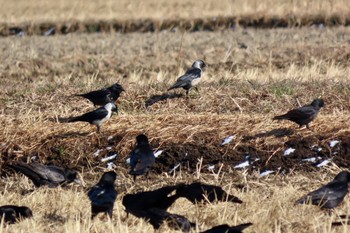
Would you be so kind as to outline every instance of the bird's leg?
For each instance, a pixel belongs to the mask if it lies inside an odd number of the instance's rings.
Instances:
[[[97,131],[100,135],[101,131],[101,126],[99,125],[97,125]]]
[[[199,90],[197,86],[195,87],[194,87],[198,94],[199,94]]]
[[[186,90],[186,97],[190,96],[189,95],[189,90]]]
[[[136,182],[136,175],[133,176],[133,181]]]
[[[110,219],[112,219],[113,209],[114,208],[110,208],[107,212],[108,215]]]

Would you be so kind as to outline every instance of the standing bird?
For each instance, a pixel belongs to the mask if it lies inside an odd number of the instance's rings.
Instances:
[[[202,72],[203,72],[206,65],[203,60],[196,60],[192,65],[192,67],[188,70],[187,70],[185,74],[178,78],[175,84],[168,89],[168,91],[174,89],[178,88],[182,88],[186,90],[186,94],[188,97],[189,91],[190,89],[198,84],[201,78]]]
[[[125,91],[123,87],[120,84],[116,83],[112,85],[112,86],[98,90],[83,94],[77,94],[76,96],[84,97],[85,98],[92,102],[95,106],[102,106],[112,102],[114,103],[119,97],[122,92]]]
[[[332,209],[338,206],[343,200],[348,191],[348,184],[350,181],[350,173],[346,171],[341,171],[334,179],[334,180],[318,189],[310,193],[295,202],[298,204],[304,204],[310,202],[314,205],[318,205],[324,209]]]
[[[117,106],[113,103],[108,103],[106,105],[95,110],[84,114],[80,116],[68,118],[67,122],[75,122],[80,121],[87,122],[89,123],[97,126],[97,132],[100,133],[101,131],[101,125],[111,117],[113,111],[114,112],[118,112]]]
[[[83,184],[82,183],[77,172],[69,169],[63,169],[59,167],[51,165],[45,165],[38,163],[27,164],[23,162],[19,162],[16,164],[9,165],[12,169],[23,174],[29,178],[33,182],[36,187],[41,187],[39,186],[47,185],[50,187],[56,187],[63,184],[68,183],[75,182],[79,184]]]
[[[96,185],[92,187],[88,193],[88,196],[91,202],[91,213],[92,211],[91,219],[93,219],[98,213],[103,212],[107,213],[111,219],[112,216],[114,203],[116,199],[117,195],[117,192],[114,187],[114,183],[116,179],[116,173],[113,171],[108,171],[110,172],[105,172],[102,176],[100,180]]]
[[[292,121],[296,123],[301,127],[305,124],[308,129],[310,129],[308,124],[316,118],[320,109],[325,106],[324,105],[324,101],[321,99],[314,99],[311,104],[300,107],[299,108],[288,111],[286,114],[274,117],[273,120],[288,120]]]
[[[33,216],[32,211],[31,209],[25,206],[5,205],[4,206],[0,206],[0,222],[3,218],[6,223],[13,224],[20,220],[25,218],[29,218]]]
[[[131,153],[130,160],[130,170],[129,174],[134,176],[134,181],[136,180],[136,176],[144,174],[147,176],[150,169],[153,165],[155,162],[155,158],[152,147],[150,145],[147,136],[143,134],[141,134],[136,137],[137,144],[136,146]]]

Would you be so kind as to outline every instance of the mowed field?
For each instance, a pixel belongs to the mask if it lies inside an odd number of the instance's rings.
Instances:
[[[123,195],[180,183],[198,181],[222,186],[227,192],[240,198],[244,203],[240,205],[225,202],[205,205],[194,205],[182,198],[170,208],[170,212],[183,215],[199,225],[191,232],[200,232],[216,225],[225,223],[233,225],[249,222],[254,223],[244,232],[349,232],[348,225],[332,227],[331,223],[338,220],[338,215],[350,213],[349,197],[330,215],[315,206],[294,205],[295,200],[332,179],[340,171],[348,168],[350,164],[349,110],[350,104],[349,90],[350,29],[346,27],[315,27],[280,29],[247,29],[240,27],[213,32],[188,32],[126,33],[72,34],[47,36],[0,37],[0,86],[2,93],[0,97],[0,147],[2,171],[0,205],[10,204],[25,205],[33,210],[34,218],[0,228],[0,232],[153,232],[152,227],[146,222],[131,215],[127,217],[121,202]],[[83,123],[59,123],[58,118],[78,115],[94,108],[91,103],[73,95],[108,86],[117,81],[126,89],[117,102],[120,112],[103,125],[101,134],[96,134],[96,127]],[[85,187],[72,185],[56,189],[40,188],[27,192],[34,187],[30,180],[14,173],[5,165],[19,160],[28,162],[35,161],[78,169],[85,181]],[[101,218],[90,221],[90,205],[86,192],[107,169],[107,163],[100,160],[116,153],[113,168],[119,176],[116,185],[119,195],[114,207],[113,219]],[[135,184],[128,173],[129,165],[125,163],[135,143],[135,137],[141,133],[148,134],[152,147],[162,151],[148,179],[140,177]],[[166,93],[167,88],[197,59],[203,59],[208,66],[197,91],[191,90],[189,99],[185,97],[163,100],[146,107],[146,103],[154,96]],[[272,121],[272,117],[309,102],[316,98],[324,99],[326,105],[311,126],[312,130],[300,129],[293,123]],[[16,22],[47,20],[52,16],[42,17],[29,7],[26,14]],[[246,169],[233,168],[243,162],[247,153],[256,161]],[[207,7],[208,15],[225,15],[226,6],[214,12],[221,4],[213,4],[213,12]],[[77,8],[90,7],[92,12],[98,12],[94,5],[77,2]],[[234,136],[230,144],[220,145],[227,136]],[[159,232],[175,232],[165,225]],[[331,160],[327,166],[317,167],[324,160]],[[284,155],[287,148],[296,149],[292,154]],[[261,177],[261,173],[268,170],[273,171],[270,175]],[[317,158],[314,163],[301,160],[313,157]],[[145,17],[152,15],[147,8],[143,8]],[[227,4],[243,7],[237,0]],[[340,141],[333,148],[330,142],[335,140]],[[170,92],[184,94],[183,89]],[[83,10],[85,18],[91,11]],[[321,5],[334,2],[319,1]],[[287,3],[302,4],[295,0]],[[67,4],[62,0],[54,4]],[[37,1],[44,6],[47,1]],[[180,164],[174,173],[173,167]],[[46,9],[56,9],[53,5]],[[91,18],[101,18],[90,14]]]

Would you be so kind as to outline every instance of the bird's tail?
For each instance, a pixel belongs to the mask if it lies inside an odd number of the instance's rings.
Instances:
[[[9,164],[8,166],[14,170],[15,171],[21,173],[26,176],[33,181],[33,182],[36,186],[40,186],[39,185],[37,182],[40,178],[30,167],[29,165],[21,162],[17,164]]]
[[[67,123],[79,121],[79,117],[70,117],[62,118],[64,117],[60,117],[57,119],[59,123]]]
[[[253,225],[253,224],[249,222],[250,223],[246,223],[238,225],[234,227],[232,227],[234,231],[235,229],[238,233],[238,231],[242,231],[246,228],[252,225]]]
[[[280,120],[287,119],[289,118],[285,116],[287,115],[278,115],[280,116],[276,116],[272,119],[275,120]]]

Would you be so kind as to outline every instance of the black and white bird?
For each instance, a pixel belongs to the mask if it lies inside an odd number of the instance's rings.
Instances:
[[[88,196],[91,202],[91,211],[92,213],[91,218],[93,219],[98,213],[103,212],[108,214],[111,219],[112,216],[114,203],[116,199],[117,195],[117,191],[115,190],[114,183],[116,179],[117,176],[115,172],[111,171],[107,172],[105,172],[102,176],[100,180],[96,185],[92,187],[88,193]]]
[[[122,92],[125,91],[123,87],[120,84],[116,83],[112,85],[112,86],[98,90],[83,94],[77,94],[76,96],[84,97],[85,98],[91,101],[95,106],[98,105],[100,106],[105,105],[111,102],[113,102],[114,103],[119,97]]]
[[[28,207],[24,206],[6,205],[2,206],[0,206],[0,221],[5,220],[3,221],[9,224],[13,224],[25,218],[29,218],[33,216],[32,210]]]
[[[342,171],[329,183],[323,186],[318,189],[307,194],[307,195],[296,201],[297,204],[305,204],[310,202],[311,204],[319,206],[324,209],[332,209],[338,206],[342,202],[348,191],[348,184],[350,181],[350,173],[346,171]]]
[[[66,169],[51,165],[45,165],[38,163],[27,164],[23,162],[19,162],[15,164],[9,165],[12,169],[23,174],[29,178],[33,182],[36,187],[39,187],[45,185],[49,187],[56,187],[63,184],[68,183],[74,182],[82,185],[83,183],[77,171]]]
[[[286,114],[274,117],[273,120],[288,120],[292,121],[296,123],[301,127],[304,125],[309,129],[309,123],[314,120],[317,116],[321,108],[324,107],[324,101],[321,99],[314,99],[311,104],[305,105],[301,107],[288,111]]]
[[[136,146],[132,151],[130,157],[130,170],[129,174],[134,176],[134,180],[136,180],[136,176],[146,174],[146,177],[147,176],[150,169],[153,165],[155,162],[155,158],[153,150],[149,143],[147,136],[143,134],[141,134],[136,137],[137,144]]]
[[[188,71],[187,69],[186,73],[177,79],[176,83],[169,88],[168,91],[174,89],[178,88],[182,88],[186,90],[186,95],[188,95],[191,88],[196,86],[200,81],[202,74],[206,65],[203,60],[196,60],[192,65],[192,66]]]
[[[100,133],[101,131],[101,125],[111,117],[113,111],[114,112],[118,112],[117,106],[113,103],[108,103],[108,104],[95,110],[84,114],[80,116],[68,118],[66,122],[76,122],[78,121],[87,122],[91,124],[96,125],[97,129],[97,132]]]

